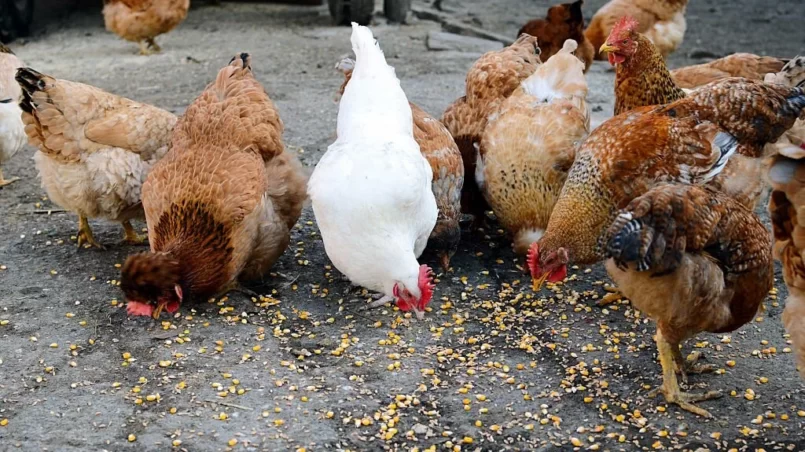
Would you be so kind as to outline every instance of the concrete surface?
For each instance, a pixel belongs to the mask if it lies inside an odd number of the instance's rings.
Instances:
[[[716,418],[704,420],[646,395],[661,379],[652,338],[654,327],[625,302],[602,310],[594,305],[607,278],[600,266],[575,269],[568,284],[535,295],[517,264],[505,235],[494,229],[465,235],[452,272],[440,276],[431,313],[420,323],[390,309],[358,313],[367,296],[349,285],[330,267],[308,208],[294,233],[293,244],[259,292],[271,297],[255,303],[237,294],[226,300],[185,306],[172,320],[127,319],[116,282],[124,258],[144,248],[120,245],[120,227],[100,221],[92,222],[97,237],[110,247],[107,251],[75,249],[76,217],[69,213],[34,213],[55,207],[44,197],[31,159],[32,149],[25,149],[4,168],[6,174],[24,179],[0,191],[0,422],[0,450],[94,450],[429,450],[570,450],[574,443],[591,450],[679,449],[804,450],[805,396],[779,322],[785,288],[765,302],[769,310],[753,323],[730,335],[702,335],[686,344],[724,372],[690,377],[693,390],[718,389],[726,396],[703,404]],[[48,23],[42,33],[13,49],[34,68],[54,76],[79,81],[180,113],[236,52],[251,51],[256,72],[278,106],[286,126],[285,140],[312,167],[334,137],[337,106],[333,99],[342,77],[331,68],[349,50],[349,29],[331,27],[325,8],[226,3],[219,7],[197,5],[179,29],[158,39],[165,52],[151,57],[137,56],[136,46],[104,31],[98,8],[82,9]],[[686,57],[696,47],[721,54],[742,50],[790,57],[805,48],[801,0],[771,2],[698,0],[690,2],[686,43],[670,58],[671,67],[698,62]],[[439,25],[421,21],[405,27],[387,26],[380,17],[374,30],[411,100],[438,116],[462,92],[465,73],[478,54],[426,51],[425,38]],[[527,17],[544,15],[547,1],[444,1],[457,16],[499,33],[512,35]],[[612,110],[612,71],[597,62],[588,76],[597,123]],[[592,0],[584,7],[587,16],[604,2]]]

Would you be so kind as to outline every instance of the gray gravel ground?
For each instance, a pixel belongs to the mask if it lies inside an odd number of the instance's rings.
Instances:
[[[105,251],[75,249],[76,216],[68,213],[33,213],[55,207],[44,197],[31,159],[32,149],[24,150],[5,167],[6,174],[24,179],[0,191],[0,416],[0,450],[297,450],[448,450],[557,449],[626,450],[659,448],[769,450],[805,448],[805,397],[780,322],[781,308],[775,296],[769,296],[767,313],[732,335],[701,335],[687,343],[722,371],[690,378],[694,390],[723,390],[725,398],[701,404],[716,416],[706,421],[646,395],[661,379],[652,338],[654,327],[626,302],[603,309],[594,305],[607,278],[600,266],[574,270],[568,284],[535,295],[517,265],[505,235],[494,229],[465,235],[452,272],[440,276],[432,312],[421,323],[388,309],[367,313],[357,312],[367,298],[330,268],[308,208],[294,233],[293,244],[259,292],[270,297],[254,302],[238,294],[218,302],[185,307],[171,320],[127,319],[116,280],[125,257],[144,248],[121,246],[119,226],[93,221],[96,236],[110,247]],[[324,8],[225,3],[219,7],[197,5],[177,31],[158,39],[165,52],[149,58],[135,55],[137,47],[105,32],[98,8],[75,11],[48,25],[48,32],[14,48],[32,67],[58,77],[79,81],[180,113],[237,51],[252,52],[255,70],[280,110],[286,126],[285,140],[311,168],[334,137],[337,106],[333,98],[342,78],[331,67],[349,49],[349,28],[332,28]],[[719,55],[740,50],[791,57],[805,48],[802,1],[695,0],[689,5],[686,43],[669,60],[672,67],[698,62],[687,57],[697,47]],[[437,115],[463,91],[464,74],[478,54],[425,51],[425,35],[439,25],[421,20],[399,28],[378,17],[374,30],[411,100]],[[445,6],[493,31],[513,35],[526,17],[543,15],[547,1],[445,1]],[[588,76],[597,123],[612,110],[612,71],[598,62]],[[588,17],[604,1],[591,0],[585,9]],[[779,300],[786,294],[778,272]]]

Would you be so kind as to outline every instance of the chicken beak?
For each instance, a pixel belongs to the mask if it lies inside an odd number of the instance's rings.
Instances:
[[[616,51],[619,49],[616,47],[605,43],[599,48],[599,53],[607,53]]]
[[[450,264],[450,255],[446,252],[444,252],[440,257],[440,261],[443,271],[446,272],[449,270]]]
[[[157,304],[156,308],[153,310],[152,315],[153,319],[159,319],[159,317],[161,313],[165,306],[165,303],[161,303],[163,302]]]
[[[414,309],[414,312],[418,320],[424,320],[425,314],[424,310]]]
[[[535,292],[539,291],[550,274],[546,272],[539,279],[535,279],[533,282],[533,291]]]

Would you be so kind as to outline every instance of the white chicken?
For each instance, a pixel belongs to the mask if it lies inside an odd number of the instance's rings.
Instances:
[[[7,47],[0,43],[0,188],[14,182],[19,178],[3,179],[2,165],[23,148],[27,140],[22,119],[22,111],[19,106],[22,95],[21,88],[14,79],[17,68],[24,67],[24,63]]]
[[[394,300],[401,311],[412,311],[421,319],[433,293],[432,271],[427,265],[419,265],[417,259],[423,251],[437,219],[437,205],[431,189],[432,171],[413,137],[412,111],[393,68],[388,65],[370,30],[354,23],[351,40],[356,59],[355,67],[340,103],[337,125],[337,138],[318,163],[309,181],[308,191],[327,254],[337,269],[349,278],[352,283],[380,293],[384,296],[370,306],[379,306]]]

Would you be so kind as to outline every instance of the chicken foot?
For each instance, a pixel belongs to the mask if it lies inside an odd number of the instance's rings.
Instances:
[[[663,336],[661,331],[658,328],[656,338],[660,361],[663,372],[663,381],[662,385],[649,393],[649,397],[654,397],[660,392],[664,395],[666,402],[678,405],[682,409],[703,417],[713,417],[708,411],[695,405],[694,403],[721,397],[720,391],[709,391],[701,394],[693,393],[686,393],[681,391],[678,382],[674,366],[675,362],[674,355],[674,348],[678,354],[679,349],[678,344],[670,344]]]
[[[604,288],[608,293],[603,296],[597,303],[598,306],[606,306],[615,302],[625,297],[620,291],[617,287],[612,286],[608,286]]]
[[[2,171],[2,168],[0,168],[0,187],[3,187],[8,185],[14,182],[19,180],[19,178],[17,177],[13,177],[9,179],[4,179]]]
[[[390,302],[394,301],[394,296],[384,295],[378,294],[379,298],[372,302],[361,310],[364,311],[378,308],[383,306]]]
[[[690,373],[698,374],[712,372],[715,370],[715,366],[711,364],[696,364],[703,354],[698,351],[692,352],[687,358],[683,358],[682,354],[678,346],[672,349],[674,361],[676,368],[676,372],[680,374],[683,382],[687,385],[687,375]]]
[[[105,248],[104,246],[96,241],[95,240],[87,218],[83,215],[79,215],[79,226],[77,236],[77,244],[80,249],[84,244],[104,250]]]
[[[236,292],[240,293],[248,298],[255,298],[259,299],[260,295],[253,291],[242,286],[239,281],[235,280],[223,287],[218,293],[222,296],[227,294],[230,292]]]
[[[123,227],[125,236],[124,237],[124,241],[129,244],[136,245],[141,245],[145,243],[148,237],[138,234],[134,228],[128,220],[121,223]]]
[[[146,41],[147,44],[150,49],[157,53],[162,51],[160,50],[162,50],[160,46],[155,42],[154,38],[147,38]]]

